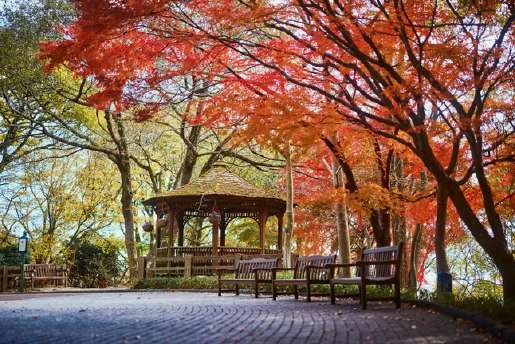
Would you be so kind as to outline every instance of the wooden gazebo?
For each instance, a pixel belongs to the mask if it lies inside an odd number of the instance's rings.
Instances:
[[[158,219],[155,228],[155,240],[153,244],[153,257],[157,257],[214,256],[242,255],[246,256],[259,255],[280,255],[282,247],[282,234],[283,218],[286,208],[286,200],[274,191],[259,188],[237,175],[231,172],[223,165],[216,164],[213,168],[189,183],[177,189],[156,195],[146,200],[143,204],[153,206],[157,214]],[[250,218],[255,220],[259,227],[259,247],[225,247],[226,230],[230,222],[237,218]],[[184,228],[188,221],[196,217],[210,218],[212,223],[212,247],[184,246]],[[265,249],[265,225],[270,216],[276,216],[278,221],[277,236],[277,249]]]

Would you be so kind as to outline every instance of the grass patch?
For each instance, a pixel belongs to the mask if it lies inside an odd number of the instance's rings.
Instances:
[[[478,313],[509,326],[515,327],[515,303],[513,302],[504,304],[501,296],[488,294],[482,295],[472,295],[474,296],[460,294],[436,293],[423,292],[418,295],[417,299],[431,302],[442,305],[463,309],[474,313]]]

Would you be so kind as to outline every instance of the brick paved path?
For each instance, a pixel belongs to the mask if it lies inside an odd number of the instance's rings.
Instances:
[[[467,324],[424,309],[405,306],[399,312],[389,303],[371,302],[368,311],[361,311],[355,301],[342,301],[336,306],[332,306],[326,301],[308,303],[284,296],[276,302],[267,297],[256,299],[248,295],[219,297],[210,293],[133,292],[129,293],[52,294],[48,295],[10,296],[0,295],[0,343],[205,343],[433,343],[479,343],[492,342],[492,338],[475,330]]]

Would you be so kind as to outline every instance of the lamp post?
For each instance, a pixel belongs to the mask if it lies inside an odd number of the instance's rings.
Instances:
[[[20,265],[20,269],[19,288],[19,292],[23,292],[24,290],[24,266],[26,254],[28,247],[28,239],[27,234],[25,231],[22,236],[19,239],[19,243]]]

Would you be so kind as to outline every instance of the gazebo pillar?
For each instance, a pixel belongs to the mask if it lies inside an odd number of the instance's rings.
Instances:
[[[218,255],[219,239],[219,226],[220,226],[219,222],[215,221],[213,222],[212,223],[212,247],[213,255],[216,256]]]
[[[226,222],[225,213],[223,212],[221,213],[220,232],[220,246],[223,247],[225,246],[225,241],[227,224]]]
[[[264,251],[265,237],[265,232],[266,224],[268,217],[268,211],[265,209],[260,209],[259,214],[259,244],[262,255],[263,254],[265,250]]]
[[[168,206],[167,223],[169,240],[168,243],[168,250],[167,255],[169,258],[172,254],[172,250],[174,239],[173,231],[174,223],[175,216],[174,215],[173,209],[171,205]]]
[[[177,246],[179,247],[183,247],[184,245],[184,229],[185,225],[184,220],[184,216],[181,212],[181,215],[178,216],[178,242]]]
[[[278,250],[281,251],[282,251],[283,241],[283,220],[284,214],[282,213],[277,215],[278,223],[278,229],[277,227],[278,235]]]

